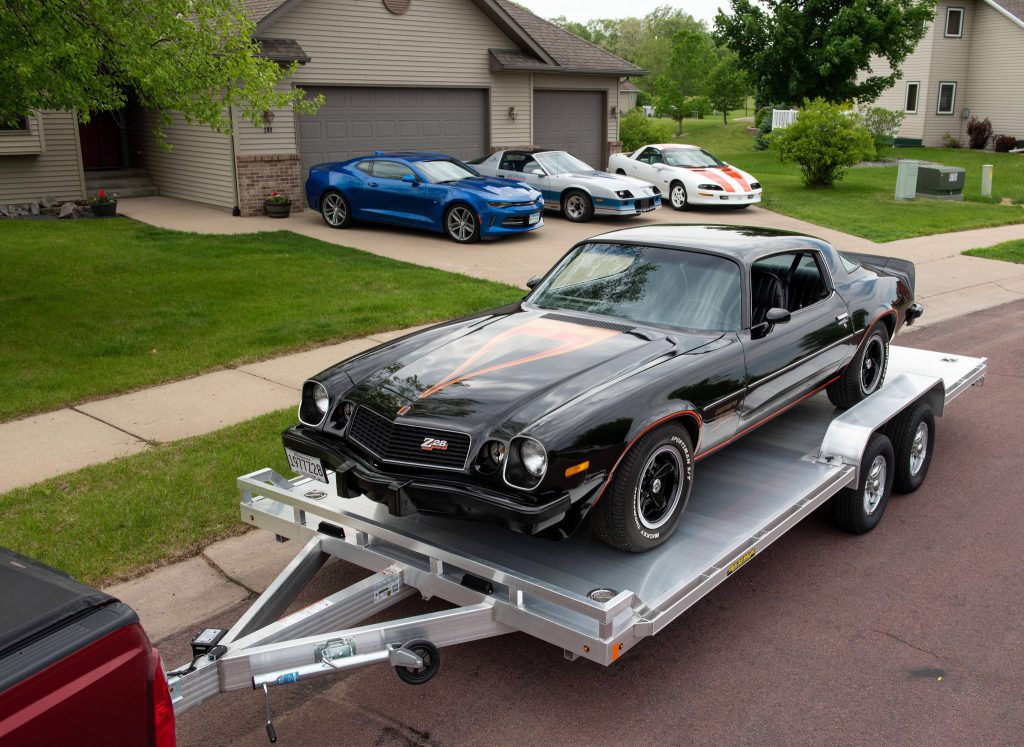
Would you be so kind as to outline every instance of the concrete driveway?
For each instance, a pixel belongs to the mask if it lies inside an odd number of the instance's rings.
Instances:
[[[917,332],[909,339],[915,347],[990,357],[987,386],[964,393],[941,420],[929,479],[916,494],[894,497],[878,529],[857,537],[836,531],[818,511],[656,637],[645,640],[609,669],[584,660],[566,662],[558,649],[520,633],[445,649],[440,675],[423,687],[404,686],[387,666],[271,690],[276,729],[281,744],[417,745],[858,744],[1020,744],[1024,728],[1024,619],[1021,615],[1024,580],[1016,565],[1024,519],[1020,503],[1024,464],[1018,457],[1024,397],[1024,301]],[[242,690],[218,698],[178,718],[179,745],[266,745],[262,694]],[[188,661],[188,635],[206,625],[226,627],[245,609],[243,605],[161,642],[166,662]],[[339,561],[325,568],[298,607],[363,575]],[[389,611],[396,616],[441,608],[439,603],[407,602]]]
[[[755,206],[742,210],[693,209],[683,212],[664,207],[653,212],[628,218],[597,217],[589,223],[576,224],[549,212],[541,229],[527,234],[469,245],[460,245],[441,235],[410,229],[364,224],[341,230],[328,228],[317,212],[308,210],[294,214],[285,220],[265,218],[233,218],[223,212],[167,198],[152,197],[122,200],[118,210],[123,214],[149,224],[172,229],[205,233],[247,233],[266,230],[288,230],[335,244],[350,246],[395,259],[520,286],[532,275],[542,274],[576,242],[597,234],[628,227],[672,223],[722,223],[761,226],[808,232],[852,249],[870,250],[871,242],[790,218]]]

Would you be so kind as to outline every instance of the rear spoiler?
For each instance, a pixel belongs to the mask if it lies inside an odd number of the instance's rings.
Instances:
[[[916,276],[915,265],[910,261],[892,257],[888,257],[845,251],[841,251],[845,257],[858,262],[864,266],[890,276],[904,280],[913,295],[916,287]]]

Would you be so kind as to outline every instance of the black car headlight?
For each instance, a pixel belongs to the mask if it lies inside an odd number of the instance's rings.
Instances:
[[[761,185],[760,183],[755,181],[750,184],[750,189],[752,190],[761,189]]]
[[[299,409],[299,419],[304,425],[317,426],[322,423],[330,407],[330,396],[325,386],[319,382],[311,380],[304,382]]]
[[[698,189],[708,190],[713,191],[724,191],[723,187],[719,185],[715,184],[710,184],[707,183],[703,184],[698,184]]]
[[[506,454],[504,472],[506,482],[515,487],[531,489],[537,486],[545,476],[548,466],[548,458],[546,450],[542,444],[534,438],[522,436],[513,439]]]
[[[659,187],[656,186],[652,186],[652,190],[654,195],[661,195],[661,191]]]
[[[620,198],[625,199],[632,198],[633,196],[632,191],[627,190],[616,191],[616,195]]]
[[[493,208],[507,208],[515,204],[510,202],[504,201],[496,201],[494,202],[489,202],[488,205]]]

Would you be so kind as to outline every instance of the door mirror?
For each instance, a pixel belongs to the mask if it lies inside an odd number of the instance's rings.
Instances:
[[[542,276],[532,276],[526,283],[527,288],[531,290],[535,289],[539,285],[542,280]]]
[[[785,309],[784,308],[770,308],[766,314],[765,320],[769,325],[788,323],[791,319],[791,312]]]
[[[532,175],[544,177],[545,173],[541,168],[537,167],[532,167],[527,170],[527,173]]]
[[[415,185],[419,183],[419,180],[412,174],[406,174],[402,177],[402,181],[408,183]]]

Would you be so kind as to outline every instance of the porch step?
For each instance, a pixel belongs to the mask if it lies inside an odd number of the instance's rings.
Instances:
[[[150,196],[158,194],[158,190],[144,170],[139,169],[118,169],[114,170],[86,171],[85,176],[86,191],[90,196],[95,194],[100,188],[109,193],[115,193],[122,197],[135,197]]]

